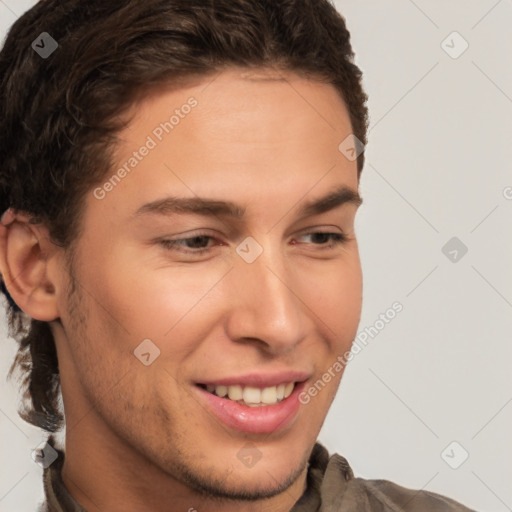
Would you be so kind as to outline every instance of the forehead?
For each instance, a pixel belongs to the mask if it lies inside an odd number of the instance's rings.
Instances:
[[[189,150],[194,151],[199,146],[217,147],[217,154],[234,145],[258,146],[262,153],[266,144],[282,150],[292,146],[299,138],[311,140],[310,149],[319,142],[319,137],[312,137],[316,132],[328,137],[326,143],[338,141],[339,137],[351,133],[350,121],[347,109],[338,92],[332,85],[301,77],[289,71],[278,71],[271,69],[257,69],[253,70],[230,68],[205,77],[189,78],[186,82],[182,81],[168,89],[164,86],[149,91],[129,110],[133,120],[121,134],[121,150],[131,150],[136,137],[156,132],[157,143],[162,142],[169,145],[180,142],[180,149],[185,153]],[[192,98],[196,105],[191,110],[188,106]],[[165,130],[166,123],[170,130]],[[173,126],[168,126],[170,120]]]
[[[317,185],[321,188],[316,195],[341,184],[346,184],[357,190],[357,163],[348,161],[338,150],[338,146],[351,132],[350,119],[345,105],[336,89],[331,85],[301,77],[289,72],[277,72],[273,70],[246,70],[234,68],[192,81],[180,87],[154,89],[136,103],[129,112],[132,120],[119,135],[120,142],[115,155],[116,165],[110,174],[113,178],[118,169],[124,168],[121,180],[116,179],[102,203],[102,207],[131,200],[133,213],[144,203],[154,201],[169,195],[188,197],[200,196],[215,199],[239,198],[238,203],[248,204],[264,198],[271,202],[288,195],[296,196],[295,200]],[[289,187],[293,181],[294,191]]]

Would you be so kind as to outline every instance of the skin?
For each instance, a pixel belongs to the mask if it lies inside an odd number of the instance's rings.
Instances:
[[[339,385],[341,371],[307,405],[302,405],[295,420],[284,429],[268,434],[248,434],[231,429],[209,413],[192,392],[195,382],[256,371],[304,370],[310,374],[309,387],[352,345],[361,314],[362,278],[354,224],[357,205],[349,203],[310,218],[296,215],[302,202],[319,197],[342,185],[358,191],[357,166],[342,155],[337,146],[352,132],[347,109],[334,87],[286,73],[277,74],[269,70],[249,71],[234,68],[176,90],[154,90],[131,110],[136,115],[121,135],[116,157],[119,167],[141,146],[156,126],[193,96],[199,104],[101,201],[89,192],[71,270],[67,265],[69,253],[49,242],[46,227],[27,224],[28,215],[7,216],[0,228],[1,270],[13,298],[30,316],[50,322],[57,346],[67,427],[63,479],[71,494],[90,512],[107,511],[288,511],[299,498],[306,486],[307,461]],[[143,205],[170,195],[234,201],[247,209],[243,219],[185,214],[134,214]],[[263,247],[263,253],[250,265],[237,254],[236,247],[250,235]],[[206,254],[194,255],[194,244],[181,242],[181,251],[164,246],[160,240],[191,238],[199,234],[214,237],[198,247],[208,247]],[[160,356],[149,366],[144,366],[132,352],[147,337],[160,349]],[[249,441],[261,452],[261,459],[251,468],[242,464],[236,454]],[[336,246],[331,239],[318,241],[310,232],[344,233],[348,240]]]

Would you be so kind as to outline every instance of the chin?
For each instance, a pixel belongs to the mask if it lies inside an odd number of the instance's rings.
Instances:
[[[231,465],[215,469],[211,475],[201,474],[201,470],[193,471],[189,470],[182,472],[182,476],[189,486],[195,489],[199,494],[213,498],[247,501],[254,501],[272,497],[284,492],[300,477],[306,466],[304,463],[298,463],[292,466],[281,462],[277,464],[268,463],[264,464],[261,460],[253,466],[241,469],[239,465],[235,467]]]

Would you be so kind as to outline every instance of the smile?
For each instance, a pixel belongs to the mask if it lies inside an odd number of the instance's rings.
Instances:
[[[298,418],[302,405],[298,398],[300,394],[307,384],[306,380],[297,381],[290,375],[286,381],[275,379],[261,379],[258,387],[258,379],[244,379],[253,381],[249,384],[239,383],[233,379],[221,384],[212,382],[208,383],[197,383],[193,388],[198,395],[198,401],[203,405],[203,409],[212,415],[217,421],[221,421],[224,425],[236,431],[257,434],[267,434],[282,430],[292,425]],[[274,380],[273,386],[269,381]]]
[[[261,388],[251,386],[233,385],[199,385],[209,392],[221,398],[226,398],[232,401],[251,407],[259,407],[276,404],[289,397],[292,393],[295,386],[295,382],[289,382],[280,384],[276,386],[272,386]]]

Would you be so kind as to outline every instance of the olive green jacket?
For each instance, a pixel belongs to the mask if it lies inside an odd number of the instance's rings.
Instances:
[[[306,491],[289,512],[476,512],[450,499],[431,492],[410,490],[385,480],[367,480],[355,477],[346,459],[337,454],[330,456],[326,448],[316,442],[309,461]],[[73,499],[62,482],[61,473],[64,456],[63,451],[57,450],[58,456],[54,463],[44,470],[43,480],[46,500],[39,508],[39,512],[88,512]]]

